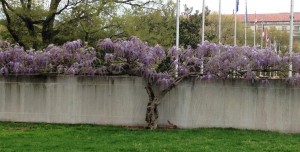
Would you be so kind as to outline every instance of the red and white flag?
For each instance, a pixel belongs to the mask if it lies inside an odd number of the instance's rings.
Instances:
[[[269,43],[269,39],[267,30],[265,31],[266,37],[265,36],[266,40],[266,47],[267,47]]]

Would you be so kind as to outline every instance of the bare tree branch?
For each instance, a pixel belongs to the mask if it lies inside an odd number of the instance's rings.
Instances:
[[[145,2],[136,3],[132,3],[135,1],[137,0],[118,0],[114,2],[116,3],[128,5],[135,7],[137,7],[153,10],[160,10],[153,7],[147,7],[147,5],[151,4],[155,5],[154,4],[158,5],[162,5],[163,4],[156,2],[158,1],[153,0],[149,0]]]
[[[61,14],[63,10],[64,11],[70,4],[70,0],[68,0],[66,5],[61,9],[54,14],[58,15]]]

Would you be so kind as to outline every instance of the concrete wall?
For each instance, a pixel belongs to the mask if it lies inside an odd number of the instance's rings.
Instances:
[[[212,127],[250,129],[259,130],[270,130],[284,132],[300,133],[300,88],[287,86],[286,83],[279,80],[272,80],[267,83],[260,82],[254,83],[244,80],[230,80],[224,81],[221,80],[217,81],[186,81],[179,86],[167,96],[162,103],[161,108],[165,112],[161,112],[161,117],[160,122],[165,122],[167,119],[183,128]]]
[[[126,125],[144,125],[145,111],[148,96],[144,88],[142,79],[131,77],[81,77],[65,76],[53,77],[31,76],[16,77],[0,78],[0,121],[34,122],[63,123],[88,123],[103,124]]]
[[[60,123],[87,123],[121,125],[145,125],[145,113],[148,97],[144,87],[144,83],[141,78],[133,77],[97,77],[51,76],[12,76],[8,77],[0,77],[0,121],[37,122]],[[190,79],[183,82],[166,96],[159,108],[160,113],[159,123],[163,125],[169,120],[178,126],[183,128],[216,127],[267,130],[296,133],[300,133],[300,88],[287,86],[286,83],[279,80],[273,80],[268,83],[254,82],[243,80],[233,80],[195,81]]]

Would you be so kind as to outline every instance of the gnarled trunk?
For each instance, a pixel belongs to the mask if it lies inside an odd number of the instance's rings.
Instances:
[[[156,129],[157,127],[158,111],[158,107],[157,109],[158,103],[158,99],[159,98],[155,97],[155,94],[150,84],[148,84],[146,88],[149,98],[149,101],[147,107],[146,116],[147,128],[152,129]]]
[[[154,101],[158,99],[156,99],[152,100],[150,99],[147,106],[146,119],[147,124],[147,128],[152,129],[156,129],[158,125],[157,123],[158,117],[158,105],[156,101]]]
[[[149,97],[149,101],[147,105],[146,117],[147,127],[149,129],[157,129],[158,125],[158,119],[159,115],[158,110],[158,106],[161,102],[161,100],[166,94],[180,83],[185,77],[178,77],[173,84],[162,90],[155,92],[154,91],[151,84],[147,82],[147,86],[145,88],[147,91]],[[168,122],[172,127],[173,128],[177,128],[177,126],[173,124],[168,121]]]

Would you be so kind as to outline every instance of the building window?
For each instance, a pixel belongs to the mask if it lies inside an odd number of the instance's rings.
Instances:
[[[300,30],[300,26],[295,26],[295,29],[293,30],[298,31]]]
[[[282,26],[282,30],[285,31],[287,30],[287,27],[286,26]]]

